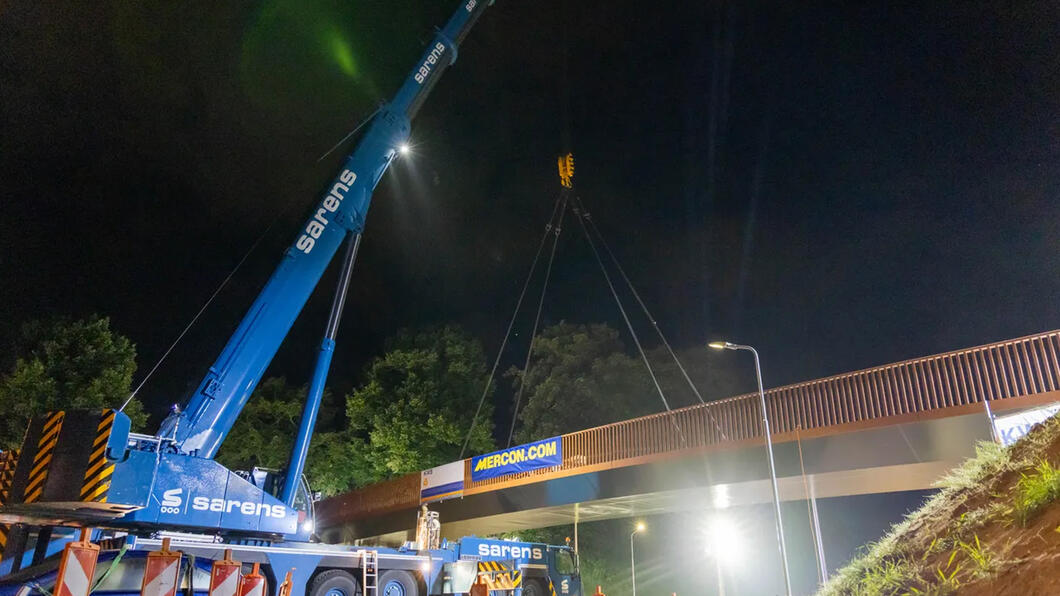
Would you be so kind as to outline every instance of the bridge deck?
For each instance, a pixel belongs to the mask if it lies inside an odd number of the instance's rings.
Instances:
[[[766,397],[775,443],[811,441],[815,439],[906,424],[984,414],[988,405],[994,412],[1028,407],[1060,400],[1060,332],[1054,331],[887,365],[767,390]],[[752,393],[562,435],[562,464],[555,467],[472,482],[469,459],[465,460],[464,498],[558,479],[679,460],[720,451],[738,451],[759,447],[763,441],[758,393]],[[411,511],[420,505],[420,474],[411,474],[325,500],[317,507],[318,527],[334,529],[395,512]],[[982,436],[990,436],[985,416],[981,418]]]

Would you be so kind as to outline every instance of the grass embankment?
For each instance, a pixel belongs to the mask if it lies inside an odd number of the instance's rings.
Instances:
[[[941,491],[891,529],[883,539],[867,547],[865,553],[851,562],[822,587],[817,596],[938,596],[952,594],[963,596],[1015,596],[1060,595],[1060,417],[1055,417],[1037,427],[1009,449],[985,442],[977,447],[977,454],[940,481]]]

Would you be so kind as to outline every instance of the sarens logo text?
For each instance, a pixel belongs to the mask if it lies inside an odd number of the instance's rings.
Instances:
[[[473,458],[471,472],[473,481],[555,466],[562,464],[562,445],[560,436],[524,445]]]
[[[446,50],[446,46],[440,42],[436,42],[430,53],[428,54],[416,73],[414,74],[414,78],[419,84],[423,84],[442,55]]]
[[[248,501],[241,501],[233,499],[213,498],[202,496],[197,496],[191,499],[190,505],[192,510],[231,513],[247,515],[283,518],[287,515],[286,507],[282,505],[273,505]],[[182,487],[164,491],[160,509],[160,513],[175,514],[181,514],[184,500]]]
[[[534,547],[517,545],[501,544],[489,544],[483,543],[478,545],[478,555],[484,557],[523,559],[528,559],[537,560],[543,558],[543,550],[539,547]]]
[[[328,194],[324,197],[315,215],[308,222],[303,233],[296,242],[296,248],[308,255],[315,245],[315,240],[319,238],[329,222],[329,214],[336,212],[344,199],[351,186],[357,178],[356,174],[348,169],[344,169]]]

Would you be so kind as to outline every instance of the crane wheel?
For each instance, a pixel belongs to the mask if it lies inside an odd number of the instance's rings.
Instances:
[[[379,596],[425,596],[426,590],[418,576],[409,571],[403,570],[389,570],[383,572],[379,578],[378,582],[379,590]]]
[[[342,569],[330,569],[317,574],[310,583],[306,592],[306,596],[361,596],[362,593],[358,582],[352,574]]]
[[[541,579],[525,579],[522,592],[523,596],[547,596],[548,591]]]

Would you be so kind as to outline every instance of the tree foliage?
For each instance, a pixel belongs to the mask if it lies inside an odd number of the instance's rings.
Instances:
[[[603,324],[584,325],[563,322],[545,328],[536,339],[531,366],[525,379],[521,370],[511,369],[507,375],[513,378],[517,391],[520,384],[525,384],[520,411],[521,426],[516,435],[518,442],[527,442],[646,414],[659,409],[661,405],[642,362],[627,355],[617,331]]]
[[[521,401],[519,419],[521,426],[516,434],[517,441],[522,443],[627,419],[663,410],[664,406],[641,356],[628,354],[618,331],[604,324],[574,324],[562,322],[545,328],[536,338],[534,352]],[[678,358],[704,400],[709,401],[734,395],[740,387],[747,391],[747,384],[738,382],[729,361],[720,361],[704,349],[692,348],[678,352]],[[657,380],[671,407],[676,408],[699,403],[677,364],[666,349],[658,346],[647,354]],[[516,392],[524,381],[523,371],[514,368],[509,370]]]
[[[14,367],[0,379],[0,447],[18,448],[30,417],[52,410],[119,408],[129,396],[132,377],[136,369],[136,354],[134,346],[129,339],[111,330],[109,319],[93,315],[86,319],[73,321],[62,319],[29,322],[23,326]],[[146,418],[141,403],[133,398],[123,411],[132,419],[134,429],[143,425]]]
[[[287,466],[308,391],[306,386],[291,386],[282,376],[263,379],[255,390],[218,453],[217,460],[230,469],[248,470],[256,467],[281,469]],[[325,390],[318,418],[317,429],[313,436],[306,462],[305,473],[313,489],[327,495],[336,494],[368,480],[364,462],[358,459],[363,450],[357,448],[359,441],[348,435],[336,421],[341,412],[331,393]]]
[[[388,341],[386,353],[368,364],[362,385],[347,397],[347,416],[352,431],[366,439],[369,455],[369,461],[375,477],[382,478],[413,472],[458,459],[487,377],[484,353],[480,344],[457,326],[444,326],[415,331],[405,329]],[[469,452],[478,453],[493,450],[492,404],[488,394],[468,446]]]

